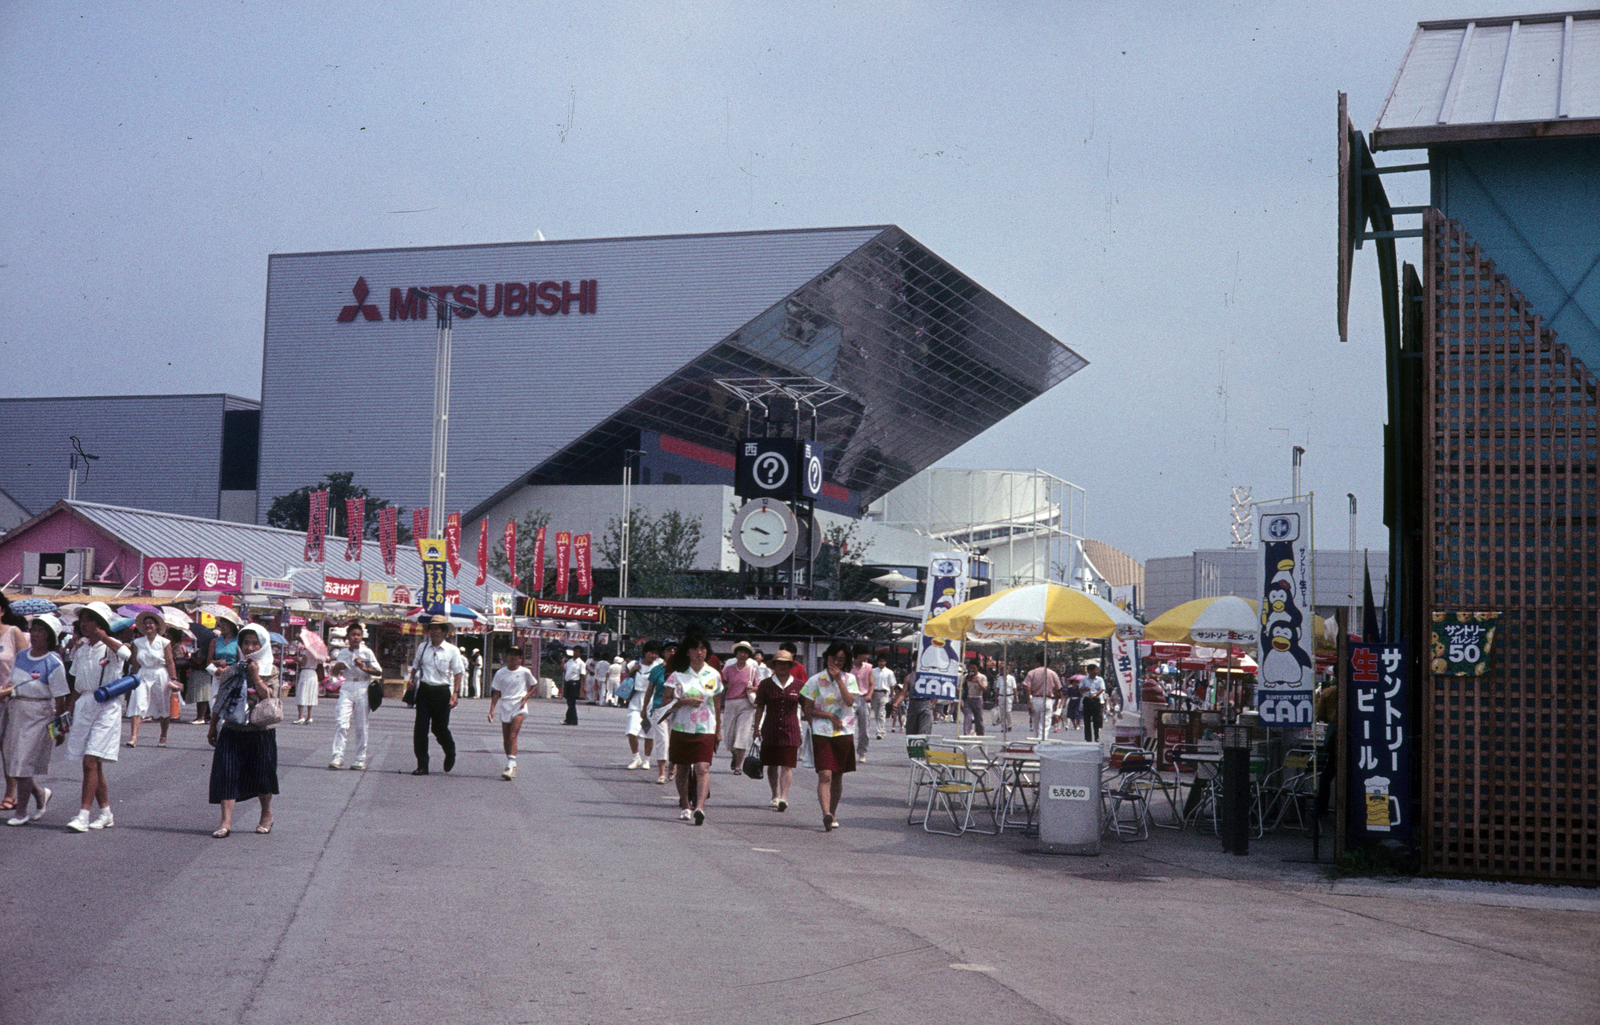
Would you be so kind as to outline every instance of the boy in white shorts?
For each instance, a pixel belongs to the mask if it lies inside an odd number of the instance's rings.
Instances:
[[[500,721],[507,764],[501,775],[501,779],[510,780],[516,776],[518,738],[525,714],[526,703],[535,685],[531,671],[522,665],[522,651],[514,646],[506,652],[504,666],[496,672],[491,684],[491,708],[487,717],[489,722]]]
[[[628,712],[626,734],[633,757],[627,769],[649,769],[655,745],[654,732],[646,720],[643,701],[649,688],[650,674],[658,659],[659,644],[653,641],[645,643],[634,677],[634,685],[627,704]]]

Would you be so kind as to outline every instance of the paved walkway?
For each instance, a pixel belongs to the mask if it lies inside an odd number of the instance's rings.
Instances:
[[[234,837],[211,840],[216,812],[204,800],[210,755],[200,726],[174,727],[171,750],[129,749],[110,773],[118,825],[106,834],[66,834],[76,777],[56,776],[57,801],[45,825],[0,830],[0,862],[7,876],[0,1023],[329,1023],[492,1022],[805,1023],[1282,1022],[1571,1022],[1600,1020],[1600,913],[1343,893],[1311,867],[1282,861],[1307,849],[1300,837],[1255,845],[1246,859],[1221,854],[1214,839],[1160,832],[1149,844],[1109,844],[1098,858],[1042,857],[1021,837],[934,837],[905,826],[903,744],[891,736],[846,784],[841,831],[823,834],[810,774],[799,771],[788,814],[769,811],[765,785],[719,771],[705,827],[678,823],[671,788],[654,786],[652,773],[626,771],[621,711],[581,707],[582,726],[562,729],[558,702],[541,703],[531,718],[518,781],[499,781],[498,730],[484,721],[485,702],[464,701],[453,721],[463,754],[454,773],[411,778],[409,713],[397,705],[378,710],[372,771],[327,771],[328,723],[280,728],[282,794],[272,835],[253,835],[254,806],[242,805]]]

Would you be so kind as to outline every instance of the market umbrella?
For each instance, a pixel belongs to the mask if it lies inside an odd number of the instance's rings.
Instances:
[[[1061,641],[1071,639],[1117,637],[1127,639],[1141,637],[1144,626],[1118,607],[1096,596],[1060,584],[1048,582],[1021,586],[962,603],[929,620],[924,629],[929,636],[947,640]]]
[[[25,597],[10,602],[13,612],[25,616],[34,616],[52,613],[56,611],[58,607],[55,603],[41,597]]]
[[[242,627],[242,621],[235,611],[225,606],[218,604],[203,604],[194,609],[197,614],[209,615],[215,619],[226,619],[238,627]]]
[[[483,621],[483,617],[478,613],[463,605],[452,603],[449,607],[449,616],[452,626],[458,628],[468,628],[476,626]],[[435,613],[425,608],[420,608],[410,614],[406,618],[414,622],[425,624]]]
[[[160,613],[156,606],[146,603],[135,602],[126,604],[119,606],[117,610],[120,615],[135,618],[142,613],[147,612],[154,612],[159,615]]]
[[[1258,603],[1235,596],[1215,596],[1185,602],[1159,616],[1145,626],[1145,637],[1149,640],[1221,646],[1233,644],[1257,645],[1261,625]]]

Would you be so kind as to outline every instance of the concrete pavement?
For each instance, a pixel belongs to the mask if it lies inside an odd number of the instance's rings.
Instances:
[[[211,840],[216,811],[204,800],[210,756],[201,726],[174,726],[171,750],[127,749],[110,774],[118,825],[105,834],[67,834],[77,773],[58,760],[55,802],[45,824],[0,830],[0,857],[7,879],[0,1023],[613,1022],[689,1023],[1052,1022],[1571,1022],[1600,1020],[1595,964],[1600,914],[1560,907],[1507,907],[1340,892],[1313,867],[1281,860],[1306,851],[1299,836],[1255,844],[1247,859],[1220,854],[1215,839],[1161,832],[1147,844],[1108,844],[1099,858],[1045,857],[1020,837],[933,837],[905,824],[904,744],[891,735],[846,785],[839,832],[822,833],[811,773],[798,769],[788,814],[768,810],[766,785],[717,770],[706,826],[679,823],[672,788],[653,785],[654,773],[627,771],[621,711],[580,706],[581,726],[562,728],[560,702],[540,702],[530,717],[517,781],[501,782],[498,728],[485,723],[486,702],[464,701],[452,721],[463,755],[453,773],[411,778],[410,713],[391,703],[376,712],[372,770],[327,771],[329,723],[279,727],[281,788],[272,835],[254,835],[255,804],[241,804],[232,838]]]

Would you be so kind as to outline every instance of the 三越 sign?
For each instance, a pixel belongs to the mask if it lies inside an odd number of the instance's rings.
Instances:
[[[1435,675],[1462,676],[1481,676],[1489,671],[1491,645],[1501,616],[1500,612],[1432,612],[1430,671]]]
[[[1408,735],[1408,686],[1404,644],[1351,643],[1351,693],[1349,701],[1349,733],[1345,748],[1350,767],[1349,828],[1351,839],[1409,839],[1412,829],[1409,814],[1410,788],[1410,741]]]
[[[143,585],[148,590],[202,591],[238,593],[243,579],[241,562],[201,558],[161,558],[145,557],[143,565]]]

